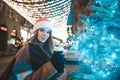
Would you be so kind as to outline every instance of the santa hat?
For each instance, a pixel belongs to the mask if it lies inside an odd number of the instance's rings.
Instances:
[[[36,22],[31,32],[33,33],[37,30],[41,28],[50,28],[48,29],[53,30],[53,24],[51,23],[50,22],[47,18],[38,18],[40,19],[36,20]]]

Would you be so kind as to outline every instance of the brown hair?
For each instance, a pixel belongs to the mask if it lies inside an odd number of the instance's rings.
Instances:
[[[50,32],[50,35],[48,39],[44,44],[44,48],[49,51],[50,54],[54,53],[53,52],[53,45],[52,32]],[[38,42],[37,36],[38,32],[38,29],[34,34],[29,40],[28,42],[30,43],[37,44]]]

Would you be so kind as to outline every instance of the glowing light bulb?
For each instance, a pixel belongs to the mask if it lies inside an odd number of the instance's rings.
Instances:
[[[114,52],[111,57],[114,59],[116,58],[116,54]]]
[[[106,77],[105,73],[103,76],[104,77]]]
[[[90,48],[94,46],[91,44],[88,45]]]
[[[111,34],[111,38],[114,38],[114,36],[115,35]]]
[[[109,73],[111,72],[107,72],[107,75],[111,74]]]
[[[93,69],[93,72],[96,72],[96,69]]]
[[[112,12],[113,13],[115,13],[114,9]]]

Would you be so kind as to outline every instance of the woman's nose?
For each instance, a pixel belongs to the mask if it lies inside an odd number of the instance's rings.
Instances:
[[[47,32],[44,32],[44,36],[47,36]]]

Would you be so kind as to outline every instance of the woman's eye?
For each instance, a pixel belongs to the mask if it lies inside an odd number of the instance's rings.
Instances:
[[[43,29],[42,29],[38,29],[42,32],[46,31]]]
[[[40,30],[39,28],[40,32],[52,33],[51,32],[51,30],[46,30],[41,28]]]

